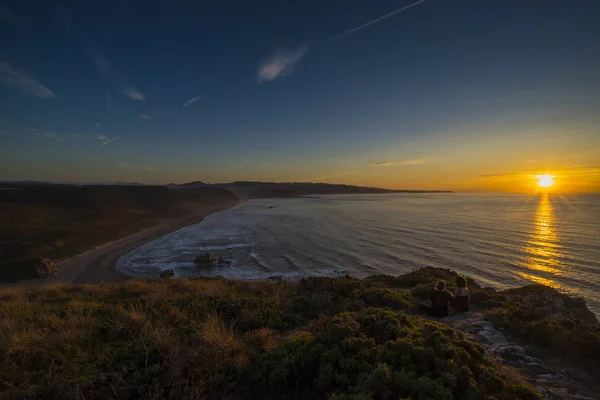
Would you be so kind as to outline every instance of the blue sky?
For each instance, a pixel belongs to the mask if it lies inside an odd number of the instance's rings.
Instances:
[[[66,181],[137,181],[151,183],[246,180],[321,181],[403,188],[442,188],[487,189],[501,185],[484,177],[547,170],[568,176],[572,170],[585,171],[585,178],[576,178],[581,190],[597,188],[600,164],[600,34],[598,1],[503,0],[499,1],[428,0],[421,2],[398,0],[278,2],[103,1],[73,2],[3,0],[0,9],[0,178]]]

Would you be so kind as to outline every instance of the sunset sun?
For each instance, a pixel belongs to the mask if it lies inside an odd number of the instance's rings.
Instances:
[[[550,187],[554,185],[554,181],[553,176],[549,175],[539,175],[538,178],[537,184],[539,187],[546,188]]]

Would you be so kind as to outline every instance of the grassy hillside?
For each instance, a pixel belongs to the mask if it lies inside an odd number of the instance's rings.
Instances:
[[[0,283],[38,277],[35,266],[43,257],[56,260],[72,256],[99,245],[128,235],[153,225],[164,218],[183,216],[204,207],[217,205],[235,201],[233,194],[225,189],[211,188],[181,189],[170,189],[166,187],[134,186],[85,186],[63,185],[4,185],[0,190]]]
[[[504,368],[486,356],[483,347],[443,324],[411,314],[422,287],[441,276],[451,278],[448,270],[428,270],[395,278],[378,276],[362,280],[351,278],[310,278],[295,282],[241,282],[222,279],[187,279],[167,281],[132,281],[118,284],[46,287],[33,290],[13,289],[0,290],[0,392],[5,398],[126,399],[190,398],[353,399],[484,399],[538,399],[538,395],[524,383],[515,371]]]

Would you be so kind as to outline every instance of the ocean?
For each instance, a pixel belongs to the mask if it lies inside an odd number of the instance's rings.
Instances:
[[[545,194],[534,195],[482,194],[388,194],[382,195],[338,195],[285,199],[250,200],[235,207],[209,216],[201,223],[184,228],[152,241],[122,256],[117,263],[117,269],[128,275],[141,278],[157,278],[163,269],[174,269],[176,277],[221,276],[234,279],[257,280],[278,276],[288,280],[310,276],[335,276],[348,275],[360,277],[376,274],[398,275],[425,266],[449,268],[473,278],[483,285],[503,289],[534,283],[541,283],[573,295],[586,298],[590,309],[600,316],[600,196]],[[194,265],[194,258],[204,250],[229,260],[230,264],[203,266]]]

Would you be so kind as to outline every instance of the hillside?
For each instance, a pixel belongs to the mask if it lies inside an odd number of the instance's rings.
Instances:
[[[199,181],[179,185],[169,184],[170,187],[184,188],[213,187],[223,188],[231,191],[237,196],[241,198],[270,198],[293,197],[304,195],[356,194],[375,194],[408,193],[452,193],[449,191],[404,190],[392,190],[379,188],[358,186],[337,184],[315,183],[305,182],[289,182],[285,183],[238,181],[230,183],[224,183],[210,184]]]
[[[476,335],[464,333],[438,321],[423,318],[416,307],[438,278],[452,282],[455,273],[441,269],[426,268],[399,277],[373,276],[362,280],[348,277],[332,278],[309,278],[298,281],[241,282],[217,278],[158,281],[131,281],[113,284],[74,286],[55,286],[32,289],[0,289],[0,391],[6,399],[43,398],[111,398],[128,399],[147,398],[296,399],[484,399],[538,399],[527,371],[499,363],[503,360],[475,341]],[[473,307],[488,316],[498,326],[526,343],[537,343],[553,354],[564,356],[563,370],[570,360],[581,366],[574,378],[559,384],[574,384],[596,368],[600,338],[597,320],[585,320],[585,307],[569,305],[560,316],[532,304],[530,300],[548,297],[553,305],[561,295],[549,288],[534,286],[517,292],[495,293],[482,289],[472,279]],[[592,381],[581,387],[592,392],[599,386]],[[542,391],[545,384],[533,380]]]
[[[163,186],[97,186],[34,184],[3,184],[0,189],[0,274],[0,280],[5,282],[38,277],[36,269],[41,259],[48,258],[55,261],[80,253],[101,244],[126,236],[155,224],[165,219],[179,217],[191,214],[202,208],[236,202],[235,195],[223,188],[201,188],[173,190]]]

